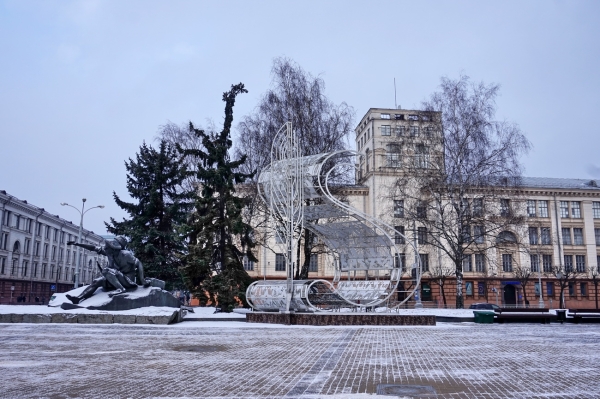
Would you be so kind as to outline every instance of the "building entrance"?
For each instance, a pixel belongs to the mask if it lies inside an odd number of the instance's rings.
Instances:
[[[506,305],[516,305],[516,297],[515,286],[513,285],[504,285],[503,292],[503,297],[505,306]]]

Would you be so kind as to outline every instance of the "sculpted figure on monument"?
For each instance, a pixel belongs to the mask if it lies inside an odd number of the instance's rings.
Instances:
[[[138,287],[135,280],[145,287],[151,286],[153,279],[145,279],[144,274],[143,265],[134,255],[131,251],[127,250],[127,241],[124,237],[120,236],[112,240],[107,240],[103,246],[95,246],[87,244],[82,244],[70,241],[66,244],[76,246],[107,256],[108,260],[108,265],[101,269],[102,276],[96,279],[77,296],[65,295],[73,304],[77,304],[93,295],[96,290],[101,287],[106,291],[110,291],[109,296],[125,293],[127,289],[134,289]]]

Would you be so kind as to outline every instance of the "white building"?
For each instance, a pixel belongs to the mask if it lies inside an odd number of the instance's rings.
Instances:
[[[80,284],[90,284],[98,269],[96,262],[105,263],[105,257],[90,251],[65,245],[69,241],[77,241],[79,226],[56,215],[51,215],[42,208],[32,205],[5,192],[0,190],[0,303],[33,303],[47,301],[54,292],[64,292],[73,289],[77,255],[80,260]],[[90,231],[82,229],[82,243],[101,245],[104,241],[102,237]]]

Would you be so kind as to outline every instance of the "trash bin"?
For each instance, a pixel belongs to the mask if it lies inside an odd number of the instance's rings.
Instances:
[[[474,311],[474,322],[480,324],[491,324],[494,322],[494,318],[495,314],[493,311]]]
[[[557,321],[559,321],[562,325],[566,320],[566,309],[556,309]]]

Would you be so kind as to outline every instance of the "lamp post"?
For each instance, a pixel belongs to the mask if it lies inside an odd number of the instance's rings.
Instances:
[[[544,308],[543,292],[542,288],[541,273],[541,265],[538,264],[538,277],[539,283],[538,281],[539,291],[539,308]]]
[[[77,243],[81,243],[81,239],[83,222],[83,218],[86,213],[91,210],[97,208],[103,209],[105,205],[101,205],[90,208],[84,211],[85,207],[86,198],[82,198],[82,206],[81,211],[75,207],[69,204],[64,202],[59,205],[63,206],[67,206],[71,207],[76,210],[80,213],[80,223],[79,228],[78,239]],[[80,257],[80,253],[79,247],[77,247],[76,262],[75,280],[74,284],[74,288],[78,288],[79,284]]]

